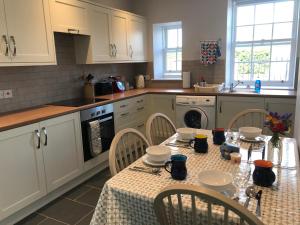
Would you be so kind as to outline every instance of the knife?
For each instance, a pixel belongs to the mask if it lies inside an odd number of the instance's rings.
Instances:
[[[252,144],[250,144],[250,146],[248,150],[248,156],[247,161],[248,163],[251,157],[252,151]]]
[[[261,190],[259,191],[258,191],[255,197],[257,200],[256,215],[259,217],[261,217],[261,202],[262,190]]]

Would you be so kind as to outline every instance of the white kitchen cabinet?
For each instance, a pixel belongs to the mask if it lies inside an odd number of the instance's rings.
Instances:
[[[156,113],[162,113],[166,115],[171,119],[174,124],[176,124],[175,102],[176,96],[177,95],[158,94],[151,94],[151,114]]]
[[[81,134],[79,112],[51,119],[30,125],[14,129],[8,131],[0,132],[0,177],[1,181],[0,190],[0,221],[5,218],[37,200],[79,175],[82,171],[83,165],[83,153],[81,139]]]
[[[90,4],[87,5],[87,12],[88,24],[91,36],[76,36],[75,39],[76,59],[77,63],[82,64],[121,62],[140,62],[146,60],[146,22],[144,18],[125,12]]]
[[[112,10],[110,24],[111,22],[111,42],[114,54],[114,58],[117,60],[127,60],[129,59],[127,41],[127,14],[124,13],[119,11]]]
[[[75,0],[50,0],[51,4],[51,15],[53,31],[67,33],[90,35],[89,29],[88,22],[87,10],[88,4],[81,1]]]
[[[142,18],[137,16],[129,15],[128,18],[128,51],[130,59],[134,61],[145,61],[147,57],[146,35],[146,23],[145,19]]]
[[[23,208],[46,194],[46,189],[43,159],[43,153],[40,145],[38,147],[38,139],[35,132],[39,130],[39,123],[34,124],[14,129],[8,131],[0,132],[0,177],[1,181],[0,190],[0,221],[4,218]]]
[[[74,178],[78,176],[82,172],[83,153],[80,140],[81,140],[81,132],[79,114],[75,113],[64,116],[44,121],[40,123],[42,140],[42,144],[46,177],[47,191],[50,192]]]
[[[1,42],[0,65],[4,66],[46,64],[55,64],[55,54],[53,33],[52,33],[48,0],[29,0],[25,1],[13,0],[2,0],[0,3],[0,22]]]
[[[222,96],[218,96],[217,105],[217,127],[220,127],[227,128],[229,123],[234,116],[238,113],[247,109],[264,109],[264,98],[262,97],[240,97]]]

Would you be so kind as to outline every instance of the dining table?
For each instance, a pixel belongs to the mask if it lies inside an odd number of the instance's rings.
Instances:
[[[178,133],[164,141],[161,145],[170,145],[172,154],[182,154],[186,156],[187,177],[181,181],[172,179],[170,174],[163,167],[159,176],[147,173],[143,173],[131,170],[134,166],[141,167],[147,167],[141,157],[126,168],[121,171],[106,182],[103,188],[90,225],[159,225],[154,210],[154,199],[163,189],[172,184],[188,184],[200,186],[198,175],[201,171],[212,170],[216,170],[226,172],[233,174],[236,169],[242,165],[249,165],[253,173],[254,167],[254,160],[264,158],[267,153],[259,149],[254,150],[249,142],[239,142],[240,152],[242,156],[241,164],[234,164],[229,160],[225,160],[221,157],[220,150],[220,146],[213,144],[212,130],[197,129],[195,133],[207,135],[208,145],[208,152],[204,154],[195,152],[193,148],[188,147],[185,145],[175,145]],[[276,179],[271,187],[265,187],[255,186],[258,190],[262,190],[261,203],[261,215],[257,217],[265,224],[274,225],[300,225],[300,176],[299,159],[297,143],[294,138],[282,138],[283,144],[283,156],[281,166],[273,167]],[[239,204],[244,205],[247,197],[243,188],[236,188],[235,201]],[[256,216],[256,211],[257,203],[255,199],[251,199],[247,209]],[[223,220],[221,216],[217,216],[219,211],[218,207],[214,213],[217,215],[214,224],[223,224]],[[230,224],[238,224],[234,215],[230,215]],[[252,175],[246,185],[253,185]],[[199,224],[206,224],[205,219],[199,219]],[[191,224],[187,215],[184,224]],[[265,135],[265,143],[267,144],[269,137]],[[249,158],[249,149],[253,150]]]

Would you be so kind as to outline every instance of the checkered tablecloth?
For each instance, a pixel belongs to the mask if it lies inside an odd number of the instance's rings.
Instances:
[[[212,144],[211,131],[203,130],[198,130],[198,132],[208,135],[209,150],[207,154],[198,154],[190,149],[171,147],[173,152],[183,154],[188,157],[187,164],[188,175],[184,181],[176,181],[172,179],[169,173],[163,170],[161,176],[157,176],[131,171],[127,168],[122,171],[105,183],[92,219],[91,225],[152,225],[158,224],[153,208],[154,199],[161,190],[171,184],[181,183],[199,185],[197,176],[200,171],[213,169],[222,171],[233,172],[235,166],[229,161],[221,159],[220,155],[219,146]],[[291,165],[290,168],[280,169],[281,170],[273,169],[277,176],[275,183],[273,188],[261,188],[263,192],[261,204],[262,217],[260,218],[265,224],[276,225],[300,225],[300,180],[298,160],[298,153],[295,139],[286,138],[283,140],[285,165]],[[249,144],[245,143],[240,145],[243,158],[246,157]],[[254,213],[256,208],[256,200],[251,200],[248,209]],[[130,166],[145,166],[140,158]],[[238,193],[240,199],[240,203],[243,204],[245,200],[245,195],[242,191]],[[222,224],[222,220],[215,219],[215,224]],[[177,137],[174,136],[164,142],[165,143],[169,142]],[[199,224],[206,224],[205,221],[200,222]]]

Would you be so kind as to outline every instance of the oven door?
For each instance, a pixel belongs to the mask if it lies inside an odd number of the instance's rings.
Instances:
[[[110,146],[115,134],[114,128],[114,124],[113,113],[109,113],[109,114],[85,121],[82,121],[81,125],[82,129],[82,136],[84,155],[84,161],[87,161],[93,158],[90,147],[90,139],[88,129],[89,131],[89,123],[92,121],[98,120],[100,123],[101,142],[102,148],[102,153],[109,150]]]

